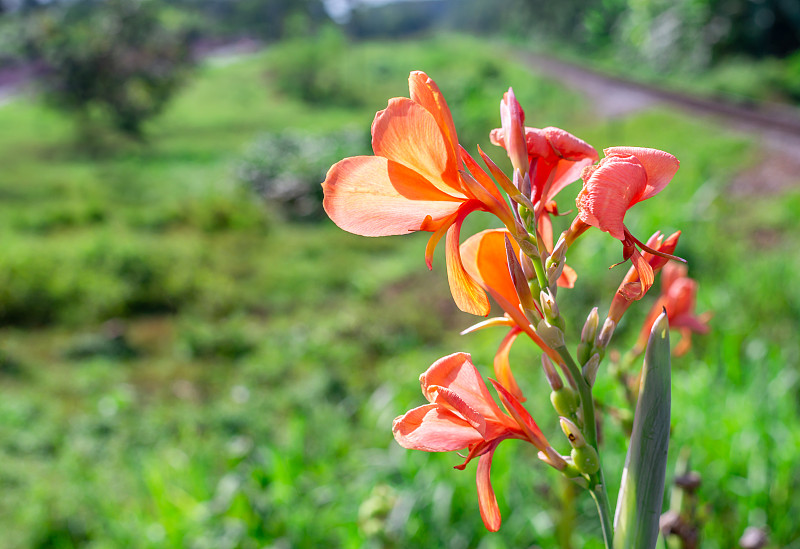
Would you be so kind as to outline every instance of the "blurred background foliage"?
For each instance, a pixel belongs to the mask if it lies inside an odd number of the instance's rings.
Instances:
[[[594,504],[539,466],[530,448],[506,442],[496,454],[493,478],[505,524],[498,534],[487,534],[479,519],[472,470],[454,471],[459,456],[404,451],[391,440],[391,419],[423,401],[416,379],[437,357],[467,349],[486,375],[503,334],[491,330],[464,337],[456,334],[476,320],[457,311],[450,297],[441,256],[430,274],[423,263],[424,235],[377,239],[358,238],[334,227],[320,211],[320,182],[330,164],[345,156],[370,153],[368,126],[389,97],[407,95],[407,72],[420,68],[436,79],[451,106],[461,142],[471,151],[477,143],[504,166],[504,154],[487,142],[503,91],[512,85],[533,126],[561,126],[600,148],[624,143],[661,148],[677,155],[683,167],[665,191],[628,214],[636,235],[683,230],[679,251],[699,283],[698,311],[713,311],[712,332],[675,363],[673,453],[687,446],[704,482],[698,494],[703,548],[732,548],[748,524],[768,530],[774,547],[798,547],[800,414],[800,297],[793,282],[800,267],[798,186],[768,190],[758,169],[764,145],[717,124],[660,107],[609,120],[597,115],[581,94],[531,72],[519,54],[536,50],[667,86],[758,100],[797,101],[798,15],[795,1],[765,0],[536,2],[529,0],[368,3],[264,0],[98,1],[0,1],[0,429],[0,547],[231,547],[600,547]],[[564,314],[576,331],[592,306],[606,307],[624,271],[604,268],[620,259],[617,241],[589,232],[569,256],[581,276],[579,289],[564,293]],[[559,449],[563,449],[532,345],[520,341],[511,354],[531,412]],[[625,453],[624,428],[609,414],[602,428],[612,499]],[[613,345],[622,351],[635,340],[651,298],[627,314]],[[624,407],[623,393],[613,378],[600,372],[597,393],[607,407]],[[577,183],[559,196],[562,212],[571,209]],[[20,84],[35,79],[15,95],[3,96],[2,83]],[[476,216],[465,232],[492,226],[492,219]]]

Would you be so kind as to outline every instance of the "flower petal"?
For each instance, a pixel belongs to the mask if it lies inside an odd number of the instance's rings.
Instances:
[[[323,203],[325,211],[338,226],[347,231],[364,236],[381,236],[403,234],[421,229],[434,230],[449,216],[456,211],[462,202],[442,192],[416,172],[402,165],[380,157],[370,156],[345,158],[331,167],[323,184],[325,197]],[[428,216],[431,220],[426,222]]]
[[[458,198],[463,198],[457,168],[458,156],[445,138],[433,115],[422,106],[408,98],[391,98],[387,108],[377,113],[372,125],[372,145],[375,154],[402,164],[419,173],[442,191]]]
[[[664,151],[656,149],[636,147],[612,147],[604,150],[605,156],[620,155],[629,155],[634,157],[643,165],[647,175],[647,184],[641,195],[637,198],[636,202],[644,200],[653,196],[662,190],[676,174],[680,164],[676,157]]]
[[[504,387],[494,380],[490,380],[506,409],[521,431],[527,436],[529,441],[537,447],[541,451],[546,451],[549,444],[542,432],[531,415],[514,396]]]
[[[411,99],[419,104],[433,116],[443,135],[449,150],[448,161],[456,162],[451,169],[457,169],[457,149],[458,139],[450,110],[443,95],[435,82],[422,71],[411,71],[409,78],[409,87]]]
[[[491,484],[490,475],[491,465],[494,452],[496,448],[496,443],[490,450],[482,455],[479,459],[476,475],[476,481],[479,503],[480,513],[486,528],[491,531],[495,532],[500,529],[501,521],[501,517],[495,494]]]
[[[613,157],[605,157],[598,167],[587,172],[583,188],[576,200],[580,219],[586,223],[610,234],[621,241],[625,240],[623,221],[627,209],[642,193],[647,183],[646,173],[642,165],[633,157]]]
[[[458,394],[461,399],[471,408],[487,418],[497,418],[502,412],[494,401],[476,367],[472,364],[470,355],[466,353],[454,353],[436,361],[419,377],[423,393],[431,403],[436,397],[436,387],[444,387]]]
[[[404,415],[395,419],[392,428],[395,439],[403,448],[435,452],[461,450],[473,444],[484,441],[481,435],[461,417],[437,404],[428,404],[411,410]]]
[[[520,389],[511,371],[509,357],[510,349],[517,337],[523,331],[519,328],[515,327],[510,330],[501,343],[494,359],[494,367],[495,375],[500,383],[510,391],[520,402],[524,402],[525,398]]]
[[[452,295],[457,306],[462,311],[480,316],[488,316],[490,309],[489,301],[483,289],[469,274],[465,269],[460,254],[460,231],[463,220],[467,212],[463,212],[448,230],[446,240],[446,261],[448,280]]]

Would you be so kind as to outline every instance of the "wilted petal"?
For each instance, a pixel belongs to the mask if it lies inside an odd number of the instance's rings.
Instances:
[[[585,179],[584,187],[576,199],[580,220],[610,234],[621,241],[625,240],[623,221],[626,212],[635,198],[640,196],[647,183],[646,171],[634,157],[606,157],[599,166],[584,175]]]
[[[446,219],[454,213],[462,203],[442,192],[419,174],[404,166],[381,157],[369,156],[345,158],[331,167],[323,184],[325,197],[323,203],[326,213],[341,228],[352,233],[367,236],[380,236],[404,234],[421,229],[434,230]]]
[[[420,174],[442,191],[455,197],[463,199],[456,163],[457,157],[453,158],[454,149],[446,139],[432,114],[421,105],[407,98],[394,98],[389,101],[387,108],[377,113],[372,126],[372,143],[375,154],[404,165]]]
[[[404,415],[395,419],[392,428],[394,436],[398,443],[405,448],[434,452],[440,452],[460,450],[483,440],[480,434],[462,418],[451,411],[436,404],[428,404],[411,410]]]
[[[664,151],[656,149],[633,147],[612,147],[604,150],[605,156],[622,155],[629,155],[635,157],[643,166],[647,175],[647,184],[640,196],[637,197],[636,202],[652,197],[663,189],[675,175],[679,167],[679,162],[676,157]]]
[[[546,138],[557,155],[566,160],[574,162],[585,160],[590,160],[590,164],[598,160],[599,156],[596,150],[591,145],[562,129],[554,127],[547,127],[542,130]]]

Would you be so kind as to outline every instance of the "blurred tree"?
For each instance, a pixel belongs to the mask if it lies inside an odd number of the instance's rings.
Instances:
[[[306,26],[310,30],[329,20],[321,0],[173,0],[171,4],[199,15],[205,22],[200,30],[201,35],[213,37],[241,37],[245,36],[266,41],[274,41],[296,32],[299,26]],[[302,25],[297,24],[302,19]]]
[[[181,30],[167,26],[164,12],[156,2],[151,0],[78,0],[47,10],[41,10],[26,19],[25,46],[28,55],[43,66],[43,82],[50,101],[58,107],[77,114],[85,123],[98,117],[109,122],[118,130],[130,136],[141,138],[144,122],[158,114],[183,80],[191,63],[186,36]]]

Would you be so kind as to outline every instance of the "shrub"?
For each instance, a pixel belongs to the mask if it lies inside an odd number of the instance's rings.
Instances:
[[[51,102],[60,108],[77,114],[83,122],[98,116],[110,122],[114,128],[127,135],[141,137],[143,123],[160,112],[183,80],[190,64],[187,42],[182,32],[165,26],[156,3],[152,0],[76,0],[65,7],[46,10],[29,17],[26,30],[26,49],[31,56],[42,64],[44,69],[43,82]]]
[[[236,170],[238,179],[267,201],[277,206],[289,217],[311,219],[319,216],[322,211],[322,182],[330,165],[344,157],[369,153],[368,135],[360,131],[341,131],[323,135],[315,135],[293,131],[266,133],[257,138],[238,163]]]

